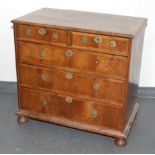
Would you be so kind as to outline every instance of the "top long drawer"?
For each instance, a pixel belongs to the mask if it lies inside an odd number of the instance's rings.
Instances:
[[[31,41],[42,42],[49,44],[59,45],[63,46],[67,46],[68,42],[67,32],[66,30],[62,30],[50,28],[41,27],[37,26],[25,25],[17,25],[17,30],[16,28],[17,33],[16,31],[17,37],[18,39]]]
[[[37,65],[52,67],[60,67],[71,70],[83,72],[88,73],[92,73],[98,75],[111,77],[113,78],[126,79],[127,73],[127,67],[128,61],[127,57],[120,56],[107,54],[103,54],[94,52],[80,50],[64,48],[60,47],[50,46],[24,42],[19,42],[17,43],[18,47],[18,57],[17,61],[24,63],[30,64]]]

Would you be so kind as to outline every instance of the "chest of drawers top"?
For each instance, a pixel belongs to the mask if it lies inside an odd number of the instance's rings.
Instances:
[[[83,31],[91,33],[97,33],[110,35],[115,36],[129,37],[133,38],[139,31],[141,29],[146,26],[147,22],[147,19],[143,18],[132,17],[126,16],[115,15],[99,13],[85,12],[80,11],[64,10],[54,9],[44,8],[21,17],[14,20],[11,22],[17,23],[21,23],[40,26],[41,25],[46,27],[50,27],[64,29]]]

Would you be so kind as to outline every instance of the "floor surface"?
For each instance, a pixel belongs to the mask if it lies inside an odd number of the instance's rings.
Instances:
[[[0,153],[64,153],[77,153],[81,154],[94,153],[98,154],[111,153],[111,154],[116,153],[149,153],[155,153],[155,99],[143,98],[139,98],[140,108],[132,129],[128,138],[128,144],[126,147],[120,148],[113,144],[114,138],[112,138],[92,133],[82,131],[57,125],[52,124],[34,120],[30,120],[25,124],[21,125],[17,124],[15,113],[17,108],[17,97],[16,93],[0,93]]]

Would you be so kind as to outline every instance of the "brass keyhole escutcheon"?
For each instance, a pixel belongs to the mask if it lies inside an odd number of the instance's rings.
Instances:
[[[47,80],[46,79],[44,74],[40,74],[40,79],[43,81]]]
[[[52,41],[57,41],[59,36],[58,37],[58,33],[57,32],[53,32],[52,35]]]
[[[46,107],[48,103],[47,100],[42,100],[41,99],[40,104],[45,107],[45,105]]]
[[[65,103],[70,103],[68,104],[72,103],[72,97],[66,97],[65,101],[67,102]]]
[[[46,30],[44,28],[40,28],[38,31],[38,33],[42,36],[44,36],[46,34]]]
[[[102,39],[103,41],[102,36],[97,36],[94,38],[94,42],[97,44],[98,44],[102,43]]]
[[[116,41],[112,40],[111,42],[110,40],[110,46],[111,48],[115,48],[117,46]]]
[[[66,79],[71,80],[73,77],[72,73],[68,73],[65,75]]]
[[[25,32],[26,36],[31,36],[32,34],[32,30],[30,29],[26,29]]]
[[[74,53],[72,52],[74,51],[68,50],[65,52],[65,55],[68,57],[72,57]]]
[[[95,110],[92,110],[91,116],[95,118],[95,116],[96,118],[98,114],[97,110],[93,109]]]
[[[95,91],[99,90],[100,86],[98,83],[94,83],[96,84],[93,84],[93,88]]]
[[[88,38],[86,37],[82,37],[81,40],[81,42],[85,44],[88,43]]]
[[[43,50],[42,49],[39,53],[40,60],[41,58],[42,60],[45,56],[45,51]]]

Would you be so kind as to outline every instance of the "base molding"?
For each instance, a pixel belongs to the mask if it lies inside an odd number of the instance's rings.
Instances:
[[[87,124],[82,123],[80,122],[76,122],[68,119],[52,116],[48,116],[44,114],[39,114],[35,112],[31,112],[23,110],[18,110],[16,114],[19,117],[24,117],[38,120],[45,121],[47,122],[56,124],[64,126],[78,129],[82,130],[96,133],[104,135],[107,135],[113,137],[124,138],[125,136],[121,131],[113,130],[106,128],[104,128],[100,126],[95,126]]]
[[[64,126],[68,126],[69,127],[78,129],[91,132],[97,133],[103,135],[114,137],[118,139],[127,139],[128,136],[130,131],[135,118],[139,107],[139,105],[137,102],[134,107],[128,122],[126,125],[125,130],[123,132],[106,128],[99,126],[95,126],[87,124],[84,124],[80,122],[76,122],[68,119],[55,117],[56,116],[48,116],[44,114],[39,115],[35,112],[31,112],[23,110],[18,110],[16,114],[18,117],[22,117],[40,120],[45,121],[56,124]],[[120,142],[119,140],[118,142]]]
[[[128,136],[134,121],[139,108],[139,104],[137,103],[135,103],[133,110],[127,123],[125,129],[123,133],[125,136],[126,139]]]

